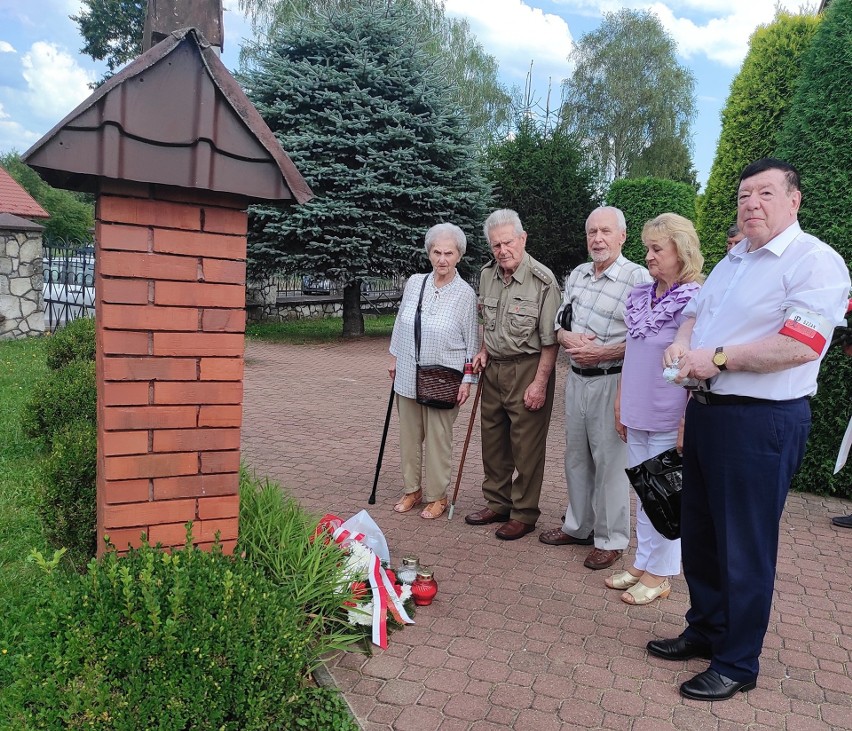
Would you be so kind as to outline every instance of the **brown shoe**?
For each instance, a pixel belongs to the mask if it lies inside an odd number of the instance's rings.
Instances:
[[[606,550],[595,548],[588,554],[584,562],[584,566],[590,569],[597,570],[604,569],[610,567],[622,554],[622,550]]]
[[[527,524],[511,518],[506,524],[497,530],[495,534],[498,539],[507,540],[515,540],[520,538],[531,532],[535,529],[535,524]]]
[[[465,522],[471,525],[484,525],[497,522],[505,522],[509,520],[509,516],[504,514],[497,513],[488,508],[484,508],[479,511],[465,516]]]
[[[404,513],[411,510],[422,502],[422,489],[412,493],[406,493],[393,507],[394,511],[400,513]]]
[[[550,545],[592,545],[594,540],[592,532],[588,538],[577,538],[564,533],[560,527],[542,532],[539,536],[540,542]]]

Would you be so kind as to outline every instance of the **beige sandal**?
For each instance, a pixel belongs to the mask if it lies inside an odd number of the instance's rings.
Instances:
[[[625,590],[635,585],[640,580],[640,576],[633,575],[628,570],[624,570],[605,579],[605,583],[608,588],[621,590]]]
[[[405,494],[394,506],[394,511],[400,513],[404,513],[411,510],[422,502],[422,489],[415,492]]]
[[[438,518],[446,511],[448,504],[448,498],[443,498],[443,499],[429,503],[420,514],[420,517],[426,519],[434,519]]]
[[[665,579],[658,587],[650,587],[640,582],[629,588],[625,591],[621,598],[623,602],[633,605],[643,605],[651,602],[658,598],[666,598],[670,593],[671,587],[668,579]]]

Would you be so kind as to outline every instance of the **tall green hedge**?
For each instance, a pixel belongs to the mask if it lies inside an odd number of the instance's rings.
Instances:
[[[695,222],[696,214],[696,197],[695,190],[690,184],[655,178],[633,178],[616,180],[612,183],[606,196],[607,205],[615,206],[623,211],[627,225],[627,239],[622,253],[629,259],[643,265],[645,260],[645,250],[641,238],[642,229],[647,221],[665,212],[674,212]]]
[[[80,318],[69,323],[47,340],[45,351],[49,371],[45,377],[32,385],[32,390],[22,417],[23,431],[41,442],[48,456],[43,465],[37,500],[38,510],[47,539],[54,548],[67,548],[66,558],[77,570],[82,570],[96,551],[96,463],[97,459],[96,414],[95,330],[94,319]]]
[[[774,22],[755,31],[750,40],[750,49],[737,76],[732,83],[730,93],[722,115],[722,128],[718,146],[698,215],[697,229],[708,268],[718,262],[725,253],[726,230],[736,219],[736,194],[740,172],[750,162],[771,155],[775,149],[782,123],[799,80],[802,55],[808,48],[820,21],[816,16],[779,13]]]
[[[835,0],[829,6],[807,54],[803,57],[801,78],[780,136],[776,155],[794,164],[801,173],[803,197],[799,218],[802,227],[832,245],[852,266],[852,103],[849,86],[852,72],[852,0]],[[812,402],[813,426],[804,464],[794,483],[794,489],[823,494],[837,493],[852,498],[852,467],[848,466],[837,475],[831,475],[841,436],[852,411],[852,359],[836,348],[826,356],[821,369],[818,394]]]

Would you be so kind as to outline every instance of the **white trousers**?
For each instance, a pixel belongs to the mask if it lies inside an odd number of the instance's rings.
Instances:
[[[674,576],[680,574],[681,556],[681,539],[670,540],[661,535],[652,525],[641,505],[638,495],[634,493],[636,504],[636,524],[637,546],[634,567],[639,570],[646,571],[659,576]],[[677,442],[677,430],[669,432],[652,432],[627,428],[628,465],[632,467],[675,446]]]

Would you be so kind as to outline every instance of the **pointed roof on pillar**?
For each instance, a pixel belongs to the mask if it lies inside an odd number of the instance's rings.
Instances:
[[[49,218],[49,213],[21,186],[9,174],[6,170],[0,167],[0,215],[7,214],[15,217],[38,218]]]
[[[38,171],[47,182],[59,188],[96,191],[99,179],[123,180],[226,193],[261,200],[305,202],[313,197],[311,190],[244,92],[197,28],[185,28],[172,33],[102,85],[22,156],[25,162]]]

